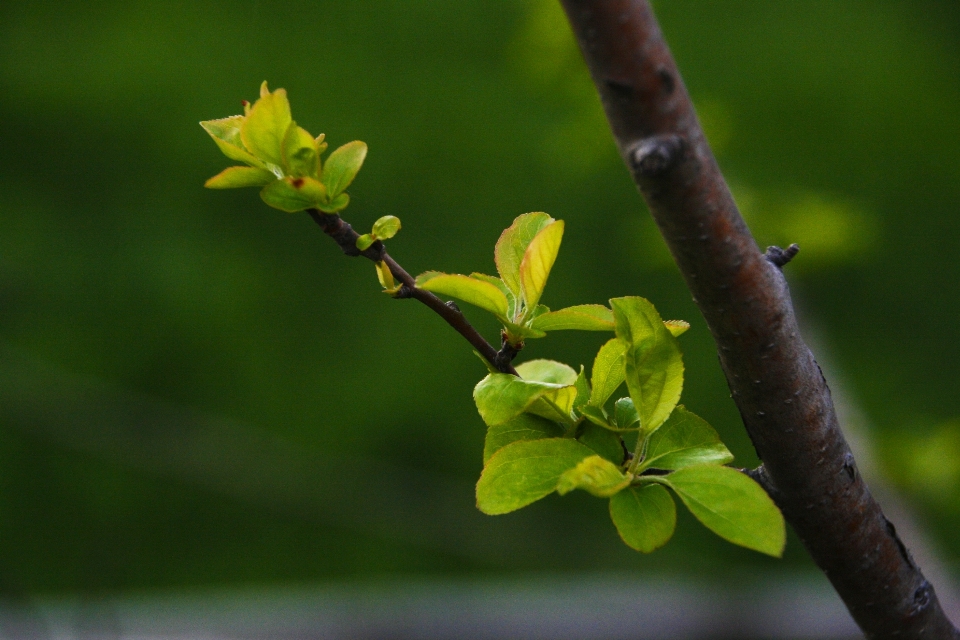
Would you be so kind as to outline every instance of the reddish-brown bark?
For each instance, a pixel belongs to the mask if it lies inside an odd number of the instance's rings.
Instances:
[[[786,282],[780,270],[796,249],[761,252],[739,213],[701,129],[688,94],[647,0],[561,0],[597,87],[619,149],[713,334],[730,389],[763,465],[753,474],[770,492],[816,562],[831,581],[859,625],[869,638],[960,638],[960,634],[943,613],[932,586],[925,579],[863,481],[838,424],[829,389],[810,350],[800,337]]]

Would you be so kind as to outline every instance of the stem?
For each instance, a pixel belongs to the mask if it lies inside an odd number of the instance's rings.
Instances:
[[[799,333],[782,267],[796,252],[796,248],[762,254],[735,205],[701,129],[688,94],[647,0],[561,0],[601,97],[616,143],[717,343],[721,364],[746,428],[763,463],[768,490],[816,562],[829,578],[867,638],[960,638],[960,633],[947,619],[929,582],[925,579],[863,481],[838,423],[830,392],[815,359]]]
[[[403,285],[396,298],[414,298],[435,312],[460,334],[496,369],[504,373],[518,374],[508,359],[499,356],[498,351],[480,335],[455,305],[445,303],[431,292],[417,288],[413,277],[396,262],[386,251],[382,242],[378,241],[362,252],[355,246],[359,234],[337,214],[328,214],[312,209],[306,211],[318,226],[339,245],[344,254],[352,257],[363,256],[374,262],[382,261],[387,264],[395,279]]]
[[[630,464],[628,467],[628,473],[632,475],[636,473],[637,468],[645,456],[647,442],[647,438],[641,426],[641,427],[638,431],[638,437]]]

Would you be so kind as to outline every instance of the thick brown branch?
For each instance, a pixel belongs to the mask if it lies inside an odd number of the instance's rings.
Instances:
[[[363,256],[375,262],[383,261],[387,264],[396,280],[403,285],[396,298],[414,298],[433,310],[468,341],[493,367],[502,372],[518,375],[509,360],[505,360],[499,352],[481,336],[454,304],[444,302],[432,293],[416,287],[415,279],[396,262],[386,251],[382,243],[378,241],[362,252],[355,246],[359,234],[338,215],[322,213],[316,210],[307,210],[310,216],[340,247],[344,254],[351,256]]]
[[[960,634],[946,618],[930,585],[924,578],[862,480],[839,427],[827,383],[799,333],[781,266],[796,253],[796,248],[761,253],[737,209],[702,132],[688,94],[647,0],[562,0],[600,95],[617,144],[718,344],[721,363],[745,425],[763,463],[762,480],[817,563],[832,582],[859,625],[870,638],[960,638]]]

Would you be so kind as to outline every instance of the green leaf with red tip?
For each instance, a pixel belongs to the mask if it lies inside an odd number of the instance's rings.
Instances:
[[[491,515],[505,514],[531,504],[556,490],[559,481],[564,472],[575,467],[584,459],[594,455],[593,451],[576,441],[568,438],[551,438],[547,439],[515,442],[500,449],[487,462],[476,487],[477,505],[482,512]]]
[[[490,312],[499,318],[505,319],[508,311],[508,302],[501,290],[494,285],[474,278],[458,274],[447,274],[431,271],[419,275],[416,280],[416,287],[441,295],[454,297]]]
[[[528,308],[533,308],[538,304],[557,256],[562,240],[564,225],[563,221],[555,221],[542,228],[528,246],[520,265],[520,280],[523,300]]]
[[[237,166],[227,168],[219,174],[207,180],[204,187],[214,189],[224,189],[248,187],[262,187],[276,181],[277,177],[271,171],[250,166]]]
[[[519,300],[521,296],[520,266],[529,245],[535,236],[547,225],[555,221],[548,214],[541,212],[533,212],[518,216],[513,222],[501,235],[495,247],[495,260],[498,272],[505,284]]]
[[[316,180],[308,177],[296,178],[287,177],[281,180],[277,180],[265,187],[260,194],[265,203],[272,207],[288,212],[295,212],[319,206],[326,196],[323,184]]]
[[[333,151],[324,163],[322,171],[322,179],[331,198],[338,196],[351,184],[359,171],[365,159],[367,152],[367,145],[361,141],[352,141]]]
[[[609,507],[611,518],[615,525],[620,536],[627,545],[638,551],[649,553],[666,544],[672,536],[676,526],[676,506],[668,491],[658,484],[647,484],[630,488],[615,494],[611,499]]]
[[[662,477],[662,481],[673,489],[696,518],[709,529],[721,537],[735,544],[776,557],[782,556],[786,537],[785,524],[782,514],[765,491],[748,476],[732,468],[714,465],[699,465],[680,469]]]
[[[261,88],[261,97],[252,106],[241,127],[241,138],[246,149],[262,160],[279,166],[283,165],[283,143],[292,121],[289,103],[285,89],[279,89],[271,93],[267,90],[265,81]]]
[[[585,305],[579,305],[545,313],[535,318],[530,326],[543,331],[564,330],[613,331],[615,326],[612,311],[606,307],[599,305],[589,304]]]
[[[582,460],[573,468],[568,470],[561,475],[557,485],[557,491],[560,495],[564,495],[575,489],[583,489],[597,497],[609,497],[627,487],[630,482],[630,478],[623,474],[615,464],[597,454]]]

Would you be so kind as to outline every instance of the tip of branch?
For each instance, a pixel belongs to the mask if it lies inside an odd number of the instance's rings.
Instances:
[[[683,142],[682,138],[674,134],[652,136],[644,139],[635,144],[629,155],[630,162],[635,172],[644,177],[654,177],[663,173],[675,164],[681,153]]]
[[[798,253],[800,249],[795,242],[785,249],[775,246],[769,246],[764,255],[767,260],[779,268],[781,268],[792,260]]]

